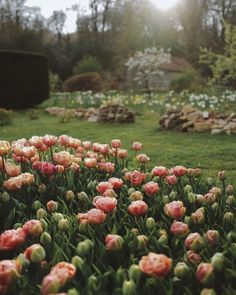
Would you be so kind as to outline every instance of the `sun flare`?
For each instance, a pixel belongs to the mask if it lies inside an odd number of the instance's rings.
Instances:
[[[162,10],[167,10],[174,6],[179,0],[152,0],[152,1],[157,7],[158,8]]]

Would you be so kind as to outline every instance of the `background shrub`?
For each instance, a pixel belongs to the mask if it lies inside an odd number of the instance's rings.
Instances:
[[[48,61],[46,56],[39,54],[16,51],[0,51],[0,107],[11,108],[26,108],[38,104],[49,97],[49,86]]]
[[[192,84],[194,80],[194,73],[188,72],[189,73],[185,73],[178,76],[170,82],[170,89],[176,92],[180,92],[186,89],[190,89]]]
[[[0,108],[0,126],[10,125],[12,122],[13,116],[13,112],[5,109],[4,108]]]
[[[87,73],[73,76],[66,80],[63,84],[63,91],[67,92],[84,91],[90,90],[96,92],[102,91],[103,87],[103,84],[101,76],[99,74],[95,72],[90,72],[92,73]]]
[[[97,58],[90,55],[86,55],[88,56],[84,56],[82,60],[76,63],[76,64],[73,68],[73,74],[75,75],[87,73],[92,72],[100,72],[102,68],[102,66],[98,59]]]

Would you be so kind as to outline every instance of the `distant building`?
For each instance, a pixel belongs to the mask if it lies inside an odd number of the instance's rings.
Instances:
[[[163,75],[161,76],[154,76],[149,79],[149,88],[152,90],[169,90],[170,85],[171,81],[177,78],[183,74],[186,73],[191,72],[191,73],[195,72],[195,70],[191,64],[183,58],[179,57],[171,57],[171,61],[172,62],[163,64],[158,68],[163,71]],[[145,88],[145,81],[141,84],[137,86],[137,84],[133,79],[135,73],[128,72],[128,80],[129,84],[133,86],[133,88]]]

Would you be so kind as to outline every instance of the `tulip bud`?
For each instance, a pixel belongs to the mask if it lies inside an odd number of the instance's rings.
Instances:
[[[133,228],[129,231],[136,236],[138,236],[139,232],[140,231],[136,228]]]
[[[193,213],[192,213],[191,217],[191,221],[195,224],[197,224],[201,225],[205,223],[205,216],[204,211],[206,210],[202,207],[198,209]]]
[[[22,253],[18,255],[17,260],[19,263],[23,268],[27,268],[30,264],[30,261],[25,257],[26,256]]]
[[[224,266],[224,255],[221,253],[217,253],[219,252],[215,253],[211,259],[211,263],[214,269],[214,270],[219,272],[222,271],[222,270]]]
[[[231,246],[233,257],[236,258],[236,243],[232,243]]]
[[[10,198],[9,194],[5,191],[2,193],[0,193],[0,201],[4,203],[8,203],[10,199]]]
[[[40,245],[38,245],[38,247],[32,250],[32,252],[30,258],[33,263],[38,263],[45,259],[46,254],[44,248]]]
[[[40,186],[39,184],[39,191],[40,193],[44,193],[46,190],[46,185],[45,184],[41,184]]]
[[[201,291],[200,295],[217,295],[215,291],[213,290],[215,289],[209,289],[205,288]]]
[[[78,269],[82,270],[84,266],[84,261],[81,257],[76,255],[76,256],[73,257],[71,263]]]
[[[64,218],[63,214],[59,213],[53,213],[53,218],[58,224],[59,220],[60,220]]]
[[[213,203],[211,207],[214,212],[217,212],[219,208],[219,206],[217,202]]]
[[[206,240],[208,244],[210,244],[212,246],[216,246],[218,243],[220,238],[219,233],[218,231],[214,230],[208,230],[205,235]]]
[[[146,222],[146,226],[149,231],[150,229],[150,231],[154,229],[156,225],[155,221],[152,217],[148,217],[150,218],[147,218]]]
[[[93,247],[93,242],[91,240],[87,239],[83,241],[78,243],[77,246],[76,251],[79,256],[84,257],[88,255],[90,251]]]
[[[227,240],[231,243],[232,243],[236,242],[236,233],[234,232],[229,232],[227,235]]]
[[[212,178],[211,177],[207,177],[206,181],[209,186],[213,185],[214,182]]]
[[[91,292],[91,290],[96,290],[97,283],[98,283],[97,281],[97,277],[95,275],[91,275],[88,279],[87,284],[88,288]]]
[[[40,222],[43,228],[43,230],[47,230],[48,229],[48,225],[46,221],[44,220],[46,219],[40,219]]]
[[[233,213],[231,212],[226,212],[224,215],[223,219],[223,223],[225,227],[228,227],[234,225],[235,218]]]
[[[134,281],[137,285],[139,283],[140,277],[142,272],[141,271],[138,265],[134,264],[132,265],[131,265],[128,271],[129,279]]]
[[[145,249],[145,248],[147,244],[147,237],[144,235],[138,235],[137,238],[138,243],[137,248],[138,250],[142,250]]]
[[[161,246],[167,246],[168,244],[168,240],[167,235],[161,235],[158,240],[158,244]]]
[[[125,280],[123,283],[122,288],[122,294],[125,295],[135,295],[136,293],[136,286],[133,280],[127,281],[129,280]]]
[[[85,219],[83,220],[81,220],[79,224],[78,229],[79,233],[83,233],[82,234],[87,232],[89,225],[88,221]]]
[[[50,212],[54,212],[58,210],[58,202],[56,202],[52,200],[51,200],[47,202],[47,210]]]
[[[211,282],[213,278],[213,266],[211,264],[207,263],[200,263],[197,269],[196,273],[196,277],[199,282],[203,284],[207,284]]]
[[[176,191],[171,191],[169,195],[170,200],[177,200],[178,199],[178,195]]]
[[[73,191],[69,190],[70,191],[66,191],[65,196],[67,202],[72,202],[74,200],[75,196]]]
[[[186,263],[184,262],[178,262],[175,267],[174,270],[174,275],[180,279],[182,279],[188,276],[190,271],[190,270]]]
[[[128,195],[131,195],[134,191],[135,193],[135,189],[133,188],[129,188],[128,191]]]
[[[229,195],[226,200],[226,204],[230,206],[231,207],[235,207],[236,203],[235,197],[233,195]]]
[[[188,224],[189,226],[191,222],[191,217],[189,216],[185,216],[184,219],[184,223]]]
[[[164,197],[163,195],[162,201],[164,205],[170,202],[170,200],[168,196],[166,194]]]
[[[40,201],[36,200],[32,205],[32,209],[36,211],[42,207],[42,205]]]
[[[49,233],[45,232],[43,232],[40,238],[40,243],[44,245],[44,246],[50,244],[52,240],[51,237],[51,235]]]
[[[116,276],[115,278],[118,285],[121,285],[124,281],[127,276],[126,273],[125,269],[124,269],[120,267],[116,272]]]
[[[234,189],[233,185],[229,184],[226,186],[226,191],[227,195],[230,195],[234,193]]]
[[[131,193],[129,197],[130,200],[132,201],[143,200],[143,194],[139,191],[135,191]]]
[[[58,228],[61,230],[66,231],[68,229],[70,225],[68,219],[63,218],[59,220],[58,223]]]
[[[89,198],[87,194],[85,192],[81,192],[77,194],[77,197],[80,202],[84,204],[88,203],[89,202]]]
[[[197,202],[202,205],[206,204],[207,202],[203,195],[199,194],[197,194],[196,197]]]
[[[37,210],[36,215],[37,219],[39,220],[45,218],[47,216],[47,212],[42,208],[41,208]]]
[[[196,197],[194,193],[190,192],[189,191],[187,195],[188,201],[190,204],[191,204],[195,203],[196,199]]]
[[[218,176],[219,180],[223,181],[224,180],[226,179],[226,175],[224,170],[218,172]]]

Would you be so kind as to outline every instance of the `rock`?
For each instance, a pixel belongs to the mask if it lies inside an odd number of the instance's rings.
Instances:
[[[207,111],[203,111],[202,114],[202,118],[204,119],[208,119],[209,117],[209,112]]]
[[[188,114],[193,112],[196,111],[191,105],[185,105],[182,109],[181,111],[185,114]]]
[[[190,127],[194,125],[194,122],[192,121],[188,121],[182,124],[182,131],[186,131],[186,128],[188,131],[189,127]]]
[[[187,115],[186,114],[186,119],[189,121],[197,122],[202,116],[202,113],[200,111],[196,111],[192,113],[191,113]]]
[[[224,133],[224,130],[222,129],[212,129],[211,132],[211,134],[217,134]]]
[[[194,130],[197,132],[205,132],[210,131],[211,126],[211,122],[209,121],[206,121],[202,122],[196,122],[194,125]]]
[[[111,104],[109,105],[103,106],[99,108],[98,115],[98,121],[101,122],[109,122],[125,123],[129,123],[134,122],[134,113],[130,111],[125,107],[121,105],[117,104]]]

